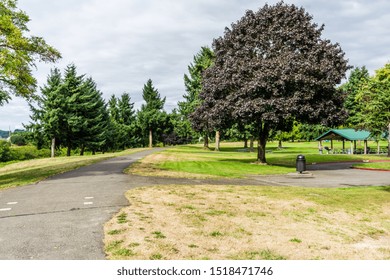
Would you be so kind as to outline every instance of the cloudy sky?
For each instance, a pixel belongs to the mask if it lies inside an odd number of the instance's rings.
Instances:
[[[113,94],[118,96],[125,92],[129,92],[137,109],[142,102],[142,87],[150,77],[162,96],[167,96],[166,109],[171,111],[184,94],[183,76],[196,53],[205,45],[211,46],[213,39],[223,35],[224,28],[242,17],[247,9],[257,10],[266,3],[273,4],[278,1],[252,0],[191,0],[187,1],[173,0],[66,0],[59,1],[47,0],[19,0],[19,8],[25,11],[31,18],[29,25],[31,35],[40,36],[60,51],[63,57],[56,65],[39,64],[34,74],[41,87],[45,82],[50,69],[56,66],[62,70],[71,62],[77,66],[79,74],[90,76],[96,81],[106,100]],[[390,61],[390,0],[305,0],[289,1],[284,3],[293,3],[304,8],[313,16],[316,23],[325,25],[323,37],[340,43],[351,65],[367,67],[371,73]],[[22,123],[28,123],[30,113],[26,102],[14,96],[11,102],[0,107],[0,130],[23,128]]]

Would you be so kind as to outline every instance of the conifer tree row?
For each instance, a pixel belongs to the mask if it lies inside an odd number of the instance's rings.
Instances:
[[[109,118],[105,103],[102,97],[102,93],[97,89],[96,84],[91,77],[86,79],[84,75],[78,75],[75,65],[71,64],[66,67],[63,78],[59,69],[52,70],[48,77],[47,82],[41,89],[41,94],[35,108],[31,103],[30,106],[32,113],[30,124],[26,126],[33,134],[36,139],[40,142],[51,141],[52,158],[54,155],[55,149],[59,147],[67,147],[67,156],[71,156],[71,150],[75,148],[80,148],[80,155],[83,155],[85,148],[89,148],[93,152],[103,148],[107,137],[107,129],[109,125]]]

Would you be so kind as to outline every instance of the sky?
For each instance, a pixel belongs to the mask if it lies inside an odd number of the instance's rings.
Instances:
[[[83,74],[94,79],[106,100],[113,94],[119,97],[124,92],[129,93],[136,109],[140,108],[142,102],[142,87],[150,77],[162,97],[166,97],[165,109],[170,112],[185,95],[183,77],[194,56],[202,46],[212,46],[213,39],[223,36],[225,27],[229,27],[243,16],[246,10],[258,10],[267,3],[271,5],[279,1],[249,0],[117,0],[64,0],[60,1],[46,0],[18,0],[18,7],[29,15],[31,21],[28,25],[31,35],[43,37],[46,42],[59,50],[63,58],[55,64],[38,63],[33,73],[38,82],[39,88],[45,84],[51,68],[58,67],[62,72],[69,63],[75,63],[79,74]],[[301,0],[291,1],[285,0],[286,3],[304,7],[307,12],[313,16],[313,21],[320,25],[324,24],[323,38],[329,39],[334,43],[339,42],[351,66],[365,66],[372,73],[390,61],[390,0]],[[30,112],[27,102],[22,99],[13,96],[11,101],[0,108],[0,130],[23,129],[23,124],[28,124]]]

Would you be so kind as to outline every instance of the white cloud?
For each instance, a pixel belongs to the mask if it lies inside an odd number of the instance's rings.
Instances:
[[[151,78],[162,96],[167,96],[167,109],[172,109],[184,93],[183,76],[196,53],[205,45],[212,45],[212,39],[223,35],[224,28],[242,17],[247,9],[257,10],[267,2],[273,4],[279,1],[237,0],[194,0],[190,1],[170,0],[65,0],[61,1],[43,0],[19,0],[19,7],[27,13],[31,19],[29,26],[32,34],[44,37],[46,41],[60,50],[64,58],[56,65],[61,69],[71,62],[75,63],[80,74],[84,73],[94,78],[107,100],[111,94],[119,95],[125,91],[130,93],[136,106],[140,106],[142,99],[142,88],[147,79]],[[352,65],[365,65],[372,72],[390,60],[389,50],[390,40],[388,28],[390,24],[390,2],[386,0],[351,0],[347,1],[331,0],[311,0],[289,1],[285,3],[294,3],[298,6],[303,6],[318,24],[325,24],[324,36],[332,41],[340,43]],[[25,102],[15,98],[12,103],[0,107],[0,129],[8,129],[8,126],[20,127],[22,122],[27,123],[29,119],[29,110]],[[40,85],[44,84],[50,69],[53,65],[39,64],[35,74]]]

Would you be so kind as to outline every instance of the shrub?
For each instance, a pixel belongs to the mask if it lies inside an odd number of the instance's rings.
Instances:
[[[0,141],[0,162],[4,162],[7,161],[12,160],[11,151],[10,146],[11,146],[9,142],[1,140]]]
[[[12,158],[9,160],[28,160],[37,158],[41,158],[50,157],[50,150],[48,149],[41,149],[39,150],[34,146],[27,145],[27,146],[12,147],[11,152],[12,150]]]
[[[27,144],[27,142],[25,136],[21,134],[15,134],[11,136],[10,140],[12,144],[19,146],[23,146]]]

